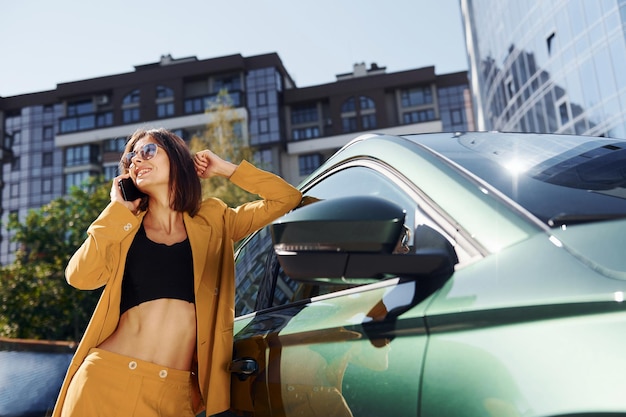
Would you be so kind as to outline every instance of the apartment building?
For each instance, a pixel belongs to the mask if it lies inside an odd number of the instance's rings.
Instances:
[[[327,84],[288,90],[284,94],[284,110],[287,135],[284,170],[291,181],[302,179],[342,146],[361,132],[381,132],[393,134],[472,130],[474,126],[466,71],[436,76],[434,67],[391,73],[375,64],[368,68],[363,63],[354,65],[353,73],[338,74],[335,82]]]
[[[241,124],[237,130],[254,151],[256,161],[296,185],[337,149],[362,132],[409,133],[472,130],[474,126],[466,72],[437,75],[433,67],[390,73],[375,64],[355,64],[352,72],[337,75],[335,82],[303,88],[297,88],[277,53],[252,56],[235,55],[199,60],[195,57],[175,58],[165,54],[157,62],[135,66],[132,72],[58,84],[54,90],[0,98],[0,132],[3,138],[2,159],[2,198],[0,205],[2,223],[6,224],[10,212],[25,216],[29,209],[36,208],[60,196],[92,175],[103,175],[109,180],[117,175],[117,165],[127,137],[138,127],[164,127],[175,131],[186,140],[202,133],[212,117],[206,110],[222,90],[227,90]],[[10,263],[16,248],[3,228],[0,232],[0,264]]]

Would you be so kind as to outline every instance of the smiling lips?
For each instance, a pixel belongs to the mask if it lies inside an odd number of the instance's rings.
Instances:
[[[143,176],[146,173],[152,171],[149,169],[146,168],[142,169],[138,171],[137,170],[136,176],[139,177]]]

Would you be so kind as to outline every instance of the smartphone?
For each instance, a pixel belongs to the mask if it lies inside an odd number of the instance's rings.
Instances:
[[[133,201],[146,195],[138,189],[135,184],[131,178],[126,178],[119,180],[118,184],[121,190],[122,195],[125,201]]]

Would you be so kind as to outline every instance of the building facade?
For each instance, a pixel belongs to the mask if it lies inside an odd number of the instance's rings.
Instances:
[[[532,132],[549,132],[625,138],[626,131],[626,0],[460,0],[469,62],[469,74],[478,130],[490,130]]]
[[[162,57],[158,62],[136,66],[132,72],[60,84],[54,90],[9,97],[0,97],[0,128],[3,144],[1,219],[5,226],[10,213],[17,213],[22,219],[27,212],[67,193],[72,186],[80,186],[89,176],[102,175],[109,180],[117,175],[118,163],[128,136],[138,127],[164,127],[176,132],[186,140],[202,135],[211,119],[211,113],[206,110],[226,89],[241,125],[238,130],[246,143],[253,148],[256,162],[277,173],[293,184],[297,184],[340,147],[362,132],[408,133],[474,130],[467,72],[436,75],[433,67],[387,74],[385,68],[356,64],[352,73],[338,75],[334,83],[298,89],[276,53],[251,57],[236,55],[200,60],[195,57],[175,59],[168,55]],[[0,264],[12,262],[16,247],[4,226],[0,231]]]
[[[304,88],[286,90],[284,96],[285,123],[287,136],[285,165],[289,170],[289,180],[301,180],[316,168],[326,159],[360,132],[381,132],[393,134],[473,130],[474,126],[466,71],[436,76],[434,66],[394,73],[386,73],[385,69],[373,64],[368,70],[364,64],[355,64],[353,73],[339,74],[336,82]]]

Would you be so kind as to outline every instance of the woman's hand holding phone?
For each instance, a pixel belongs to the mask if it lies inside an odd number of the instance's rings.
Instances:
[[[136,186],[133,180],[127,174],[125,175],[116,177],[113,181],[110,194],[111,200],[112,202],[116,201],[121,203],[134,212],[136,211],[141,201],[141,199],[145,194],[140,191]]]
[[[126,201],[133,201],[144,196],[144,194],[138,189],[131,177],[127,178],[123,178],[119,180],[118,184],[119,184],[123,199]]]

